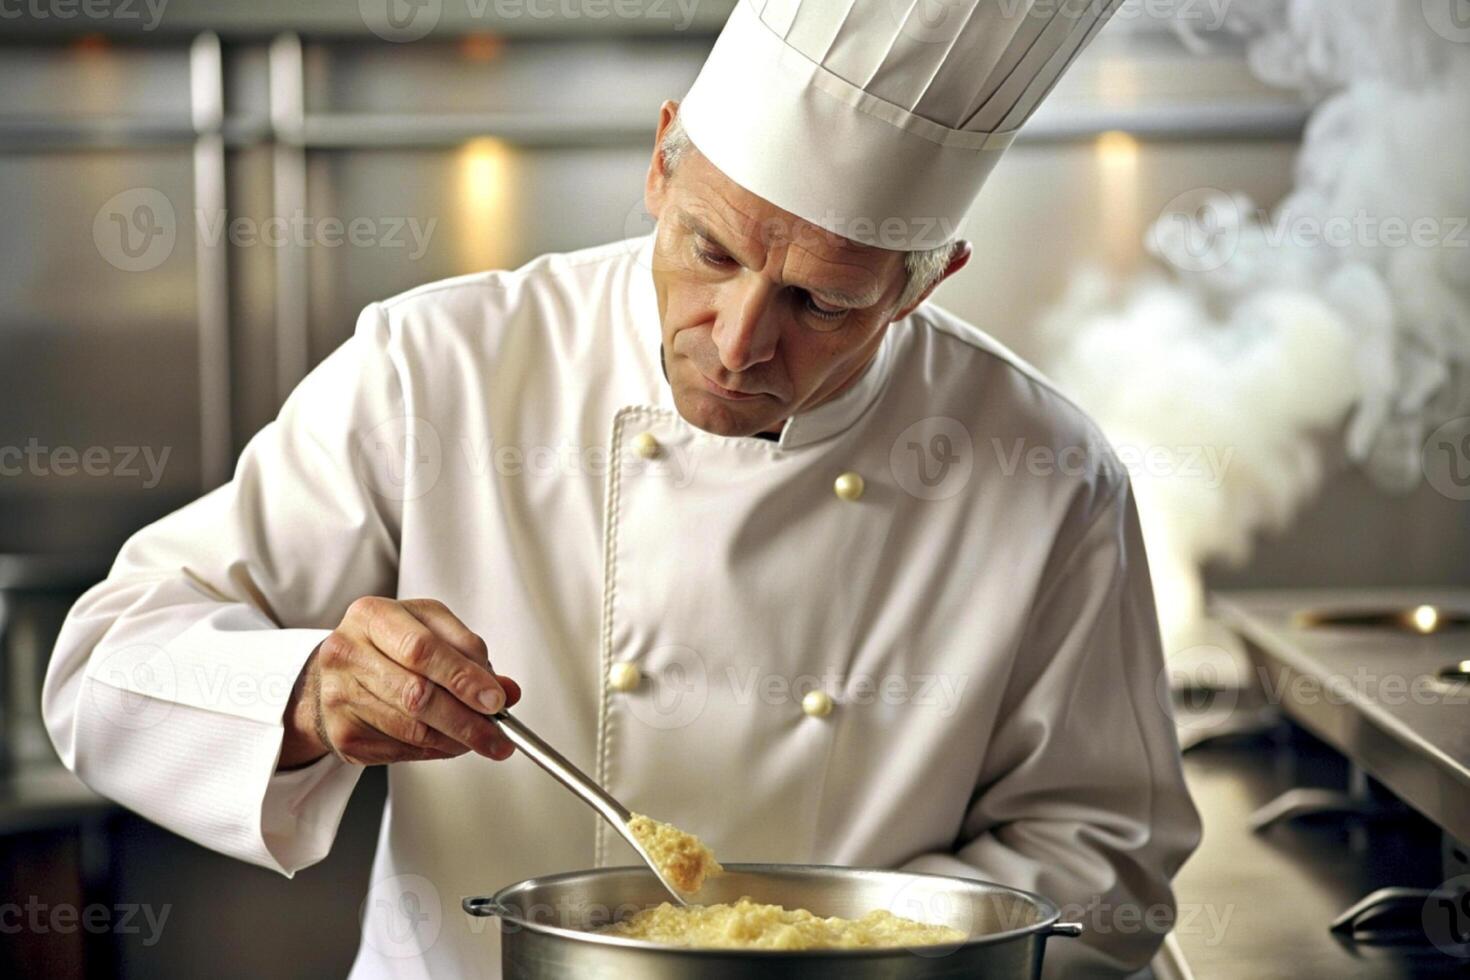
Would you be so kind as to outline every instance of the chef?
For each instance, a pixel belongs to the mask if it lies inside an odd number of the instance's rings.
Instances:
[[[987,334],[924,300],[971,255],[954,232],[1018,128],[1113,11],[1118,2],[741,0],[687,97],[662,105],[644,197],[657,229],[643,237],[424,286],[364,309],[353,336],[315,369],[242,453],[233,481],[137,533],[65,621],[45,685],[45,719],[63,761],[94,789],[204,846],[289,875],[324,858],[363,766],[390,762],[389,791],[354,977],[498,976],[497,930],[461,914],[458,901],[535,875],[634,862],[635,856],[595,815],[507,743],[486,715],[505,704],[630,807],[701,835],[722,861],[808,862],[907,869],[987,879],[1042,893],[1087,927],[1084,937],[1049,944],[1049,976],[1119,976],[1147,963],[1175,911],[1169,879],[1199,839],[1168,708],[1156,692],[1163,664],[1143,546],[1126,472],[1084,414]]]

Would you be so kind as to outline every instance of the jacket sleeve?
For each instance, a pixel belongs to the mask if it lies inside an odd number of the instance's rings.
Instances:
[[[360,595],[395,593],[401,500],[412,490],[397,452],[412,447],[413,419],[405,419],[395,347],[380,307],[370,306],[362,313],[353,337],[321,363],[288,398],[278,418],[261,430],[243,451],[232,481],[138,532],[124,545],[107,578],[77,600],[59,634],[43,690],[44,720],[62,761],[94,790],[203,846],[289,875],[325,857],[360,770],[330,756],[298,771],[275,772],[283,736],[283,709],[307,658]]]
[[[1199,842],[1200,822],[1186,788],[1167,690],[1157,620],[1138,519],[1125,476],[1111,498],[1077,521],[1084,529],[1054,553],[1035,601],[1005,696],[1005,707],[953,853],[919,855],[904,869],[976,877],[1042,894],[1061,907],[1063,920],[1083,922],[1083,937],[1048,940],[1043,975],[1049,978],[1121,977],[1144,967],[1163,940],[1176,914],[1171,878]]]

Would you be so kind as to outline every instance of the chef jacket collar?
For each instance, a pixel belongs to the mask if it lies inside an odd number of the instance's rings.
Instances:
[[[821,442],[848,430],[872,406],[888,382],[896,339],[895,331],[904,327],[900,322],[889,325],[873,359],[860,377],[837,397],[813,409],[798,414],[788,419],[774,445],[764,440],[756,440],[786,452]],[[656,363],[650,376],[657,379],[655,402],[659,408],[671,412],[681,424],[688,425],[679,413],[663,368],[661,322],[652,274],[653,234],[648,234],[639,245],[633,274],[632,299],[634,323],[647,330],[650,339],[645,348]]]

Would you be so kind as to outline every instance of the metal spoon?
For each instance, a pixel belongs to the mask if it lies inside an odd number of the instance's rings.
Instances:
[[[679,906],[689,906],[695,893],[681,893],[665,875],[656,862],[630,830],[632,812],[520,721],[503,710],[487,717],[498,724],[510,742],[599,813],[633,848],[654,873]]]

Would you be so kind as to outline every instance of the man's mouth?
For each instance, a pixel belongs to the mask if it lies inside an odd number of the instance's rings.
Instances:
[[[722,398],[734,401],[744,401],[763,397],[762,393],[749,393],[725,388],[707,377],[696,369],[697,375],[708,391]]]

